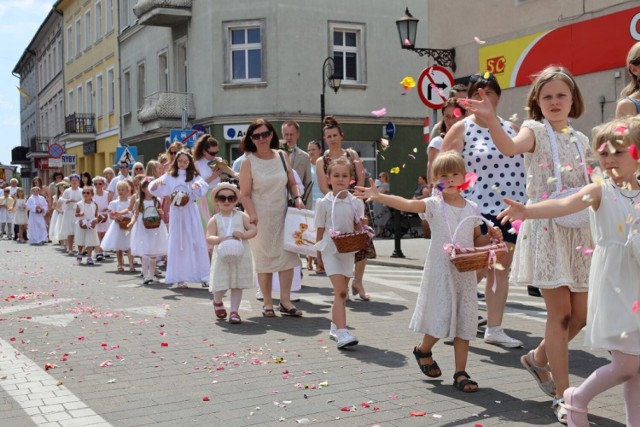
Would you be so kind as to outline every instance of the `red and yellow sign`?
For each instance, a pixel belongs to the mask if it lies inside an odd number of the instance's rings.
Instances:
[[[640,7],[634,7],[623,11],[561,27],[549,31],[537,33],[493,45],[484,46],[479,49],[479,71],[488,71],[494,74],[502,88],[522,86],[530,84],[534,75],[550,64],[564,65],[576,76],[625,66],[626,57],[629,49],[635,42],[640,41]]]

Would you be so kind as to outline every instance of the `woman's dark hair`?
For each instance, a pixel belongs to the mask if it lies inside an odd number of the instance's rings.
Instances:
[[[468,97],[471,98],[477,93],[479,88],[489,88],[493,90],[498,96],[501,96],[501,89],[497,80],[493,74],[486,72],[488,73],[482,74],[477,74],[473,75],[469,78],[470,83],[468,91]]]
[[[83,188],[85,187],[83,186],[91,186],[93,185],[92,178],[91,174],[87,171],[86,171],[82,173],[80,183],[80,187]],[[82,177],[86,178],[87,182],[85,183],[83,182]]]
[[[53,178],[54,182],[55,180],[59,175],[62,178],[64,178],[64,174],[58,171],[53,174]]]
[[[323,135],[326,130],[333,129],[338,129],[340,135],[344,135],[339,123],[335,117],[336,116],[327,116],[323,121],[323,125],[322,129],[323,133]]]
[[[168,172],[171,176],[176,177],[178,176],[179,166],[178,168],[177,162],[178,158],[182,155],[186,155],[189,160],[189,164],[186,170],[186,176],[185,181],[188,182],[193,181],[194,177],[199,175],[196,169],[192,154],[186,150],[181,150],[175,155]]]
[[[204,155],[204,151],[212,147],[219,147],[219,142],[209,134],[203,134],[196,142],[193,149],[193,156],[196,161],[201,159]]]
[[[456,98],[448,98],[445,102],[441,108],[443,117],[441,121],[441,124],[439,129],[439,133],[444,135],[447,131],[446,122],[445,124],[444,115],[445,114],[444,110],[453,106],[455,108],[459,108],[460,112],[463,117],[466,113],[466,110],[462,107],[457,104],[457,102]]]
[[[39,181],[40,184],[36,186],[43,187],[43,182],[41,178],[39,176],[35,176],[32,180],[32,184],[36,187],[35,181]]]
[[[264,119],[260,118],[251,123],[247,130],[245,135],[242,140],[244,147],[244,151],[247,152],[253,153],[257,151],[257,147],[251,138],[256,129],[264,125],[272,134],[271,139],[269,146],[272,149],[279,149],[279,138],[275,129],[272,124],[268,121]]]
[[[312,144],[316,146],[319,150],[322,150],[321,143],[316,140],[312,140],[310,141],[309,141],[308,145]]]
[[[144,211],[143,207],[145,199],[145,195],[143,190],[148,187],[153,179],[151,177],[145,176],[140,182],[138,192],[138,202],[135,214],[141,215]],[[156,208],[160,206],[160,203],[157,197],[152,195],[152,199]]]

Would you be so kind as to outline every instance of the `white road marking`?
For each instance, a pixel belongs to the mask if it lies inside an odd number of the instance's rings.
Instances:
[[[147,316],[160,317],[164,318],[166,315],[167,309],[163,307],[153,306],[144,306],[140,307],[132,307],[116,309],[116,311],[123,311],[135,313],[145,315]]]
[[[56,299],[54,300],[42,301],[32,302],[0,308],[0,315],[6,314],[38,308],[59,304],[63,302],[72,301],[72,299]]]
[[[48,325],[61,327],[65,327],[71,323],[76,317],[76,315],[72,313],[67,314],[53,315],[37,316],[25,320],[39,323]]]
[[[0,387],[20,405],[24,411],[28,414],[35,425],[82,426],[92,426],[107,427],[112,425],[91,409],[81,400],[62,384],[58,385],[58,381],[35,363],[12,347],[8,342],[0,338],[0,370],[4,379],[0,379]]]

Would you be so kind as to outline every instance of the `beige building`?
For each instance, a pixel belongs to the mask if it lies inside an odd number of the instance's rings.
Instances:
[[[589,136],[593,126],[613,118],[620,91],[628,82],[625,62],[628,49],[640,39],[640,7],[637,2],[622,2],[611,0],[570,0],[560,1],[490,0],[475,3],[464,0],[443,1],[428,1],[428,45],[433,48],[455,48],[457,68],[455,79],[461,81],[474,73],[490,71],[497,77],[503,91],[498,113],[506,118],[517,112],[520,124],[526,116],[524,109],[531,75],[550,64],[564,65],[576,75],[576,79],[585,99],[586,113],[572,124]],[[452,23],[463,24],[450,29]],[[485,44],[478,43],[475,37]]]
[[[116,147],[119,141],[119,86],[117,29],[118,27],[117,0],[58,0],[53,7],[63,15],[63,48],[65,105],[64,132],[58,139],[65,146],[66,154],[76,155],[75,172],[89,171],[92,175],[101,174],[104,167],[114,164]]]

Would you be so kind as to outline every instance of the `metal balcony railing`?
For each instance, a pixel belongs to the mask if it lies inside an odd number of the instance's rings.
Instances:
[[[74,113],[65,117],[65,133],[95,133],[95,114]]]
[[[195,110],[193,102],[193,93],[165,92],[157,92],[145,97],[142,108],[138,112],[137,117],[139,122],[146,123],[151,121],[167,119],[172,120],[180,120],[185,111],[188,119],[195,119]]]

